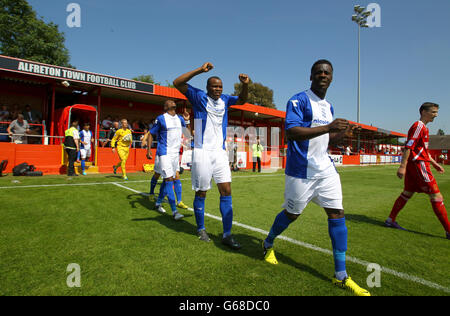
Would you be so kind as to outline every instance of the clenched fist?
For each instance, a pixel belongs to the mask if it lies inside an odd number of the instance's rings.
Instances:
[[[213,64],[209,62],[204,63],[201,67],[202,71],[204,72],[208,72],[214,68]]]
[[[240,74],[239,77],[240,82],[244,84],[248,84],[250,81],[250,79],[248,75],[246,74]]]

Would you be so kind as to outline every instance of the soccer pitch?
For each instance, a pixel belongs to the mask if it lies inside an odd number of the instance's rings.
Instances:
[[[280,172],[257,174],[249,172],[234,172],[232,185],[234,217],[233,233],[242,246],[241,250],[234,252],[221,244],[222,224],[220,220],[219,193],[215,184],[207,196],[205,225],[213,242],[207,243],[197,240],[194,213],[189,210],[179,210],[187,217],[176,223],[170,215],[170,206],[164,204],[168,214],[160,214],[153,210],[154,201],[139,193],[149,191],[150,174],[129,174],[129,181],[124,181],[114,175],[94,175],[69,179],[65,176],[47,176],[39,178],[14,177],[10,176],[0,178],[0,295],[108,295],[239,296],[318,295],[341,296],[353,295],[330,284],[334,269],[326,213],[314,204],[310,204],[301,216],[274,244],[279,265],[273,266],[263,260],[261,244],[283,204],[284,174]],[[383,224],[402,188],[402,181],[395,177],[397,166],[339,167],[343,190],[344,204],[349,234],[347,258],[347,269],[351,277],[374,296],[389,295],[450,295],[450,243],[433,211],[426,194],[414,195],[397,219],[408,231],[385,228]],[[190,173],[186,171],[182,176],[184,203],[192,207],[194,194],[191,188]],[[450,200],[450,169],[445,175],[434,173],[445,199]],[[366,281],[375,270],[366,271],[370,262],[381,267],[379,287],[368,288]],[[80,267],[80,287],[69,287],[67,281],[71,274],[66,268],[73,262]]]

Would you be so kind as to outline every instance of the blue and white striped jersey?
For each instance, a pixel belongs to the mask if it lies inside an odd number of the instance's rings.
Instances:
[[[290,140],[288,143],[287,157],[285,174],[293,177],[305,179],[315,179],[327,177],[337,172],[332,161],[327,152],[329,140],[329,133],[304,141],[294,141]],[[288,101],[286,111],[286,119],[285,130],[295,127],[315,127],[330,124],[333,120],[334,110],[331,104],[327,101],[316,96],[313,91],[308,90],[295,95]]]
[[[194,128],[195,132],[194,139],[194,148],[202,148],[206,150],[212,150],[225,149],[226,130],[228,123],[228,110],[230,106],[236,104],[239,97],[222,94],[218,100],[215,100],[209,97],[206,92],[188,85],[186,96],[193,106],[194,114]]]
[[[160,156],[174,154],[178,154],[180,150],[182,139],[182,128],[186,126],[184,119],[179,115],[175,115],[173,116],[167,113],[157,116],[155,123],[149,132],[153,135],[157,135],[157,148],[156,155]]]

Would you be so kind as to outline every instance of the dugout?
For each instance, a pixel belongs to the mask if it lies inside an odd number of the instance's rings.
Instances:
[[[90,129],[94,137],[97,133],[98,117],[96,108],[92,106],[81,104],[76,104],[62,109],[57,109],[55,114],[56,122],[56,133],[59,135],[63,135],[68,128],[70,128],[70,124],[74,118],[79,120],[80,129],[82,129],[85,122],[89,123],[91,128]],[[57,139],[55,143],[60,144],[62,143],[61,139]]]

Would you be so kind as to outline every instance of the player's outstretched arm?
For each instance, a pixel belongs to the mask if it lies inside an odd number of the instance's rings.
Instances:
[[[186,94],[188,88],[187,83],[189,81],[194,77],[202,73],[208,72],[215,67],[211,64],[213,63],[206,62],[200,67],[184,74],[176,78],[173,82],[173,84],[177,90],[179,90],[182,94]]]
[[[331,123],[327,125],[319,126],[310,128],[308,127],[298,127],[300,126],[293,127],[287,130],[287,136],[288,140],[300,141],[304,141],[329,133],[335,133],[347,130],[349,124],[347,120],[338,118]]]
[[[239,77],[239,79],[242,84],[242,88],[238,99],[236,103],[236,105],[241,105],[246,103],[248,99],[248,85],[250,81],[250,79],[248,75],[244,74],[240,74]]]
[[[182,128],[182,132],[185,137],[189,139],[190,138],[192,134],[191,129],[190,119],[190,115],[186,108],[185,107],[183,114],[183,118],[185,122],[186,126],[186,128]]]
[[[150,132],[146,135],[148,135],[147,141],[148,140],[147,152],[146,157],[151,160],[153,157],[152,158],[151,148],[153,140],[153,138]]]
[[[147,145],[148,139],[150,133],[148,131],[146,134],[145,133],[141,143],[143,148],[144,147]]]

